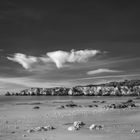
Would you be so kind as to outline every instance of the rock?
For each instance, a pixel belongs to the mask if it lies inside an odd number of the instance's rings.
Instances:
[[[35,130],[33,131],[42,131],[43,127],[37,127],[33,129]]]
[[[139,130],[132,129],[131,133],[137,133],[138,131]]]
[[[48,131],[55,129],[53,126],[49,125],[48,126],[44,126],[43,129],[43,130]]]
[[[92,124],[89,128],[91,130],[95,130],[93,129],[98,130],[99,130],[103,128],[103,126],[102,125]]]
[[[132,107],[136,107],[135,102],[133,100],[129,99],[128,101],[119,103],[111,104],[104,107],[107,108],[111,108],[116,109],[120,109]]]
[[[68,130],[71,131],[79,130],[81,127],[85,125],[86,124],[80,121],[75,121],[73,124],[73,126],[68,127]]]
[[[94,106],[92,105],[88,105],[89,108],[92,108]]]
[[[23,137],[27,137],[28,136],[24,134]]]
[[[40,107],[39,106],[35,106],[35,107],[32,108],[34,109],[39,109]]]
[[[71,104],[67,104],[64,106],[73,108],[75,107],[78,107],[78,105],[73,103],[69,103]]]
[[[36,131],[32,128],[26,131],[29,133],[35,132]]]
[[[95,104],[94,107],[98,107],[99,106]]]
[[[86,124],[80,121],[76,121],[72,124],[76,127],[80,127],[80,128]]]
[[[106,101],[102,101],[99,103],[106,103]]]
[[[99,103],[101,101],[91,101],[94,103]]]
[[[74,126],[70,126],[69,128],[68,126],[68,131],[73,131],[81,129],[79,128]]]
[[[41,131],[49,131],[55,129],[53,126],[49,125],[48,126],[44,126],[32,128],[27,131],[29,133]]]
[[[66,106],[62,105],[57,108],[58,109],[64,109],[65,107]]]

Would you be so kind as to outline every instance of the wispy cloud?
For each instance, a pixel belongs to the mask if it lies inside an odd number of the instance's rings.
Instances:
[[[97,50],[82,50],[76,51],[72,50],[69,52],[58,50],[60,51],[49,52],[44,56],[39,57],[33,56],[28,56],[24,54],[20,53],[15,53],[14,55],[10,57],[8,55],[7,59],[12,61],[15,62],[16,62],[23,66],[23,68],[28,69],[30,69],[34,64],[38,65],[40,63],[44,64],[46,67],[46,64],[51,62],[55,63],[57,68],[62,68],[67,63],[84,63],[88,61],[90,59],[88,58],[94,57],[101,52]]]
[[[14,57],[8,57],[6,58],[12,61],[16,62],[22,65],[25,69],[29,69],[30,68],[32,64],[36,63],[38,61],[36,57],[32,56],[27,56],[24,54],[18,53],[16,53],[12,56]]]
[[[72,50],[69,52],[58,50],[60,51],[56,51],[47,53],[47,56],[56,64],[57,68],[59,68],[64,67],[62,66],[66,63],[82,63],[87,62],[89,58],[94,57],[101,52],[97,50],[80,50],[78,51]]]
[[[89,75],[94,75],[102,73],[116,73],[121,72],[123,71],[115,70],[108,69],[102,68],[104,69],[100,69],[89,71],[86,73]]]
[[[138,74],[127,74],[115,75],[111,75],[101,76],[89,77],[74,79],[71,80],[74,81],[78,81],[87,80],[91,80],[94,79],[92,80],[103,79],[111,79],[118,78],[122,78],[126,79],[132,77],[132,78],[137,77],[137,78],[140,77],[140,74],[136,73]],[[71,81],[70,79],[69,81]]]

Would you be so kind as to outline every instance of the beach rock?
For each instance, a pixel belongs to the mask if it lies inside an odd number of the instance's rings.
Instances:
[[[49,131],[55,129],[53,126],[49,125],[48,126],[44,126],[32,128],[26,131],[29,133],[43,131]]]
[[[95,104],[93,107],[97,107],[99,106]]]
[[[65,107],[66,106],[62,105],[58,107],[56,108],[58,109],[64,109]]]
[[[71,104],[67,104],[64,106],[73,108],[75,107],[78,107],[78,105],[73,103],[69,103]]]
[[[133,100],[129,99],[128,101],[119,103],[115,103],[105,106],[105,108],[119,109],[128,108],[132,107],[136,107],[135,102]]]
[[[43,130],[48,131],[55,129],[53,126],[49,125],[48,126],[44,126],[43,129]]]
[[[42,131],[43,127],[37,127],[33,129],[35,130],[33,131]]]
[[[92,108],[93,106],[94,105],[89,105],[86,107]]]
[[[28,136],[24,134],[23,137],[27,137]]]
[[[79,128],[81,127],[70,126],[69,128],[68,126],[68,131],[73,131],[81,129]]]
[[[32,108],[34,109],[40,109],[40,107],[39,106],[35,106],[35,107]]]
[[[91,101],[94,103],[99,103],[101,101]]]
[[[134,129],[132,129],[131,133],[137,133],[138,131]]]
[[[106,103],[106,101],[102,101],[99,103]]]
[[[80,128],[85,125],[85,123],[81,121],[75,121],[73,124],[74,127],[79,127]]]
[[[26,131],[29,133],[35,132],[36,131],[32,128]]]
[[[73,126],[68,127],[68,131],[73,131],[78,130],[83,126],[86,124],[81,121],[75,121],[73,124]]]
[[[103,128],[103,125],[93,124],[88,128],[91,130],[99,130]]]

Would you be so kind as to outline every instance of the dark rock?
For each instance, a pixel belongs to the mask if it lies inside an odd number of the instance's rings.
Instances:
[[[131,107],[136,107],[135,102],[133,100],[129,99],[128,101],[119,103],[116,103],[105,106],[105,108],[110,108],[117,109],[121,109]]]
[[[89,108],[92,108],[94,106],[92,105],[88,105]]]
[[[35,106],[35,107],[32,108],[34,109],[40,109],[40,107],[39,106]]]
[[[99,103],[106,103],[106,101],[102,101]]]
[[[67,104],[64,106],[73,108],[75,107],[78,107],[78,105],[73,103],[69,104]]]
[[[92,106],[97,107],[99,106],[95,104],[95,105]]]
[[[101,101],[91,101],[94,103],[99,103]]]
[[[62,105],[57,108],[58,109],[64,109],[65,107],[66,106]]]

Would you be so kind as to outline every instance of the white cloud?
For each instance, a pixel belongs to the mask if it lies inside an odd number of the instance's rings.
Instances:
[[[93,75],[103,73],[112,73],[123,72],[121,71],[116,70],[104,69],[98,69],[96,70],[88,71],[87,74],[89,75]]]
[[[99,52],[100,54],[100,51],[96,50],[82,50],[76,51],[72,50],[69,52],[58,50],[60,51],[56,51],[47,53],[47,56],[55,63],[58,68],[64,67],[63,66],[64,64],[68,62],[69,63],[77,63],[75,62],[80,63],[87,62],[89,58],[96,56]]]
[[[49,52],[44,56],[41,57],[29,56],[26,55],[21,53],[16,53],[12,56],[14,57],[8,57],[6,58],[12,61],[16,62],[22,65],[25,69],[30,69],[34,63],[35,65],[36,63],[36,66],[41,63],[42,65],[43,63],[46,68],[46,64],[51,63],[49,62],[53,62],[55,63],[57,68],[61,68],[64,67],[65,63],[82,63],[87,62],[89,58],[93,57],[100,53],[100,51],[96,50],[89,50],[85,49],[87,50],[81,50],[77,51],[71,50],[70,52],[64,51],[58,50],[60,51]]]
[[[31,56],[27,56],[24,54],[19,53],[15,53],[12,59],[12,57],[8,57],[6,58],[12,61],[17,62],[22,65],[25,69],[29,69],[33,63],[39,62],[38,61],[37,57]]]

